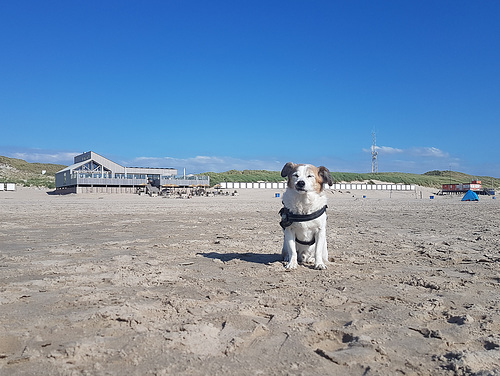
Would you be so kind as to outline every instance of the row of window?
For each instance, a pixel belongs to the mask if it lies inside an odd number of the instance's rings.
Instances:
[[[73,173],[72,178],[80,177],[81,178],[98,178],[131,179],[151,179],[156,180],[160,178],[160,175],[148,174],[127,174],[127,175],[119,173],[114,175],[114,178],[112,173]],[[208,176],[185,176],[187,177],[179,176],[176,177],[172,176],[162,176],[162,179],[175,179],[198,180],[208,180]]]
[[[72,177],[75,178],[75,177],[86,178],[103,178],[126,179],[142,179],[142,180],[151,178],[152,179],[158,179],[159,177],[158,175],[144,174],[115,174],[114,177],[112,173],[74,173]]]

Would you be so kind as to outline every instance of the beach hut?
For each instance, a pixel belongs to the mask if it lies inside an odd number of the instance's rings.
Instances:
[[[462,199],[462,201],[479,201],[478,195],[474,192],[471,190],[469,190],[464,196]]]

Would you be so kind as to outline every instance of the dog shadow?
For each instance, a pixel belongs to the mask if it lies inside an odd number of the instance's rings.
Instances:
[[[200,252],[198,254],[204,257],[212,259],[217,259],[223,262],[227,262],[233,260],[239,260],[252,263],[263,264],[273,264],[271,263],[282,261],[282,257],[281,254],[264,254],[251,252],[241,253],[232,252],[230,253],[226,253],[210,252],[204,253]]]

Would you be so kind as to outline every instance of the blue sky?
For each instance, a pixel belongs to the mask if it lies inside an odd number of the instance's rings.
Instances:
[[[74,155],[91,150],[128,166],[185,168],[190,173],[236,169],[260,169],[279,170],[287,161],[325,165],[332,171],[370,172],[372,132],[376,131],[379,172],[394,171],[420,173],[437,169],[500,177],[499,135],[500,123],[500,1],[353,1],[277,0],[255,1],[126,0],[24,1],[0,1],[0,154],[36,162],[71,164]]]

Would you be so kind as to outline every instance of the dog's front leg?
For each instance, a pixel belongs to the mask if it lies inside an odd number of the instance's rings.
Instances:
[[[285,240],[284,241],[282,249],[282,260],[287,263],[289,262],[289,254],[287,246]]]
[[[326,240],[326,229],[323,228],[318,231],[316,239],[317,239],[315,246],[315,269],[320,270],[328,269],[325,264],[328,260]],[[326,257],[324,256],[326,252]]]
[[[288,253],[287,257],[283,258],[289,262],[284,267],[289,270],[296,269],[298,265],[297,258],[297,253],[295,241],[295,233],[290,228],[286,228],[284,232],[284,247]]]
[[[288,246],[286,242],[285,233],[284,231],[283,233],[283,237],[282,256],[282,260],[286,263],[288,263],[290,260],[290,253],[288,250]]]

